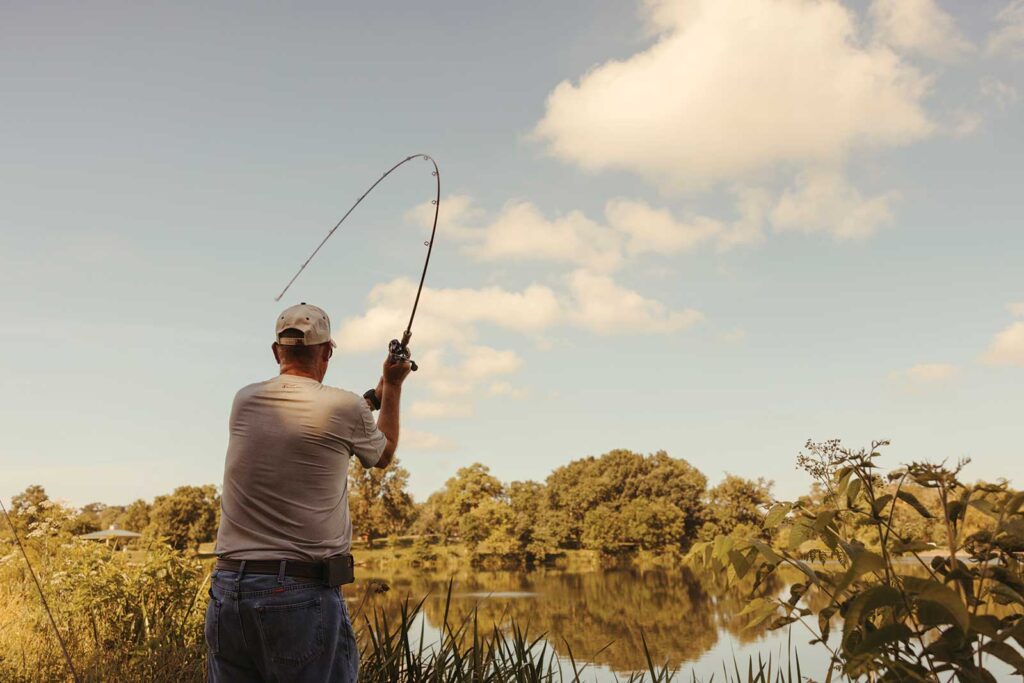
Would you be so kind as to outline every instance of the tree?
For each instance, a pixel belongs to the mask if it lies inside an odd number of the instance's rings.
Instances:
[[[460,519],[460,537],[471,551],[477,554],[511,555],[519,553],[519,545],[513,531],[513,510],[504,498],[485,498]]]
[[[17,517],[25,529],[31,524],[39,519],[42,513],[43,503],[50,500],[42,485],[35,484],[27,487],[22,493],[14,495],[11,500],[11,515]]]
[[[176,549],[197,548],[200,543],[214,540],[219,522],[220,512],[220,497],[215,486],[211,485],[202,486],[184,486],[176,488],[173,493],[157,497],[154,501],[150,515],[150,522],[147,532],[154,535],[165,537],[170,545]]]
[[[149,503],[142,499],[137,499],[127,506],[116,519],[116,523],[119,528],[131,531],[140,532],[148,527],[150,522],[150,513],[151,507]]]
[[[530,560],[537,558],[543,559],[547,554],[557,548],[557,542],[549,524],[548,513],[545,503],[545,488],[543,484],[531,481],[520,481],[509,484],[508,497],[512,515],[512,533],[520,550]]]
[[[11,500],[11,521],[19,534],[34,532],[46,535],[53,535],[66,533],[70,522],[74,517],[74,512],[58,502],[51,500],[41,485],[30,485],[22,493],[14,495]]]
[[[755,529],[760,527],[763,519],[764,507],[772,501],[771,490],[773,483],[762,478],[751,480],[729,474],[719,484],[708,491],[705,513],[705,521],[700,533],[701,539],[710,540],[719,535],[732,533],[737,528]]]
[[[478,462],[469,466],[459,469],[454,477],[450,478],[436,500],[442,528],[446,534],[453,534],[462,537],[466,528],[466,519],[469,514],[488,500],[497,501],[503,500],[505,493],[502,483],[490,474],[490,469]]]
[[[560,545],[571,547],[587,546],[583,539],[584,530],[589,525],[587,515],[604,505],[605,509],[597,519],[607,521],[606,515],[620,512],[630,502],[636,500],[663,503],[658,508],[660,514],[667,514],[682,524],[682,534],[674,537],[684,543],[694,537],[702,519],[702,499],[706,485],[706,477],[684,460],[672,458],[662,450],[647,457],[619,448],[596,458],[591,456],[556,469],[548,478],[546,484],[546,501],[552,538]],[[608,540],[599,542],[592,532],[587,538],[604,548]],[[674,507],[678,514],[666,512],[666,506]]]
[[[71,534],[78,535],[93,532],[108,528],[122,509],[120,506],[109,506],[100,502],[92,502],[79,509],[72,519],[70,519],[66,528]]]
[[[391,534],[398,534],[408,530],[416,511],[411,496],[406,490],[409,473],[400,466],[397,457],[387,469],[366,468],[354,460],[349,470],[349,508],[354,532],[372,544],[372,540]]]

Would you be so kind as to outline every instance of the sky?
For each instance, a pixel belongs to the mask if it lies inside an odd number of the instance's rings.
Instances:
[[[1024,405],[1024,0],[644,0],[566,0],[558,3],[456,2],[320,3],[4,3],[0,9],[0,383],[0,497],[37,483],[70,504],[123,503],[221,479],[230,403],[239,387],[274,376],[272,323],[283,306],[307,300],[328,310],[339,347],[325,382],[361,393],[375,384],[388,341],[403,331],[425,249],[434,187],[428,163],[406,163],[361,204],[280,303],[273,299],[330,227],[384,170],[411,153],[430,153],[441,168],[442,196],[436,246],[411,344],[421,369],[406,382],[399,458],[420,501],[463,466],[482,461],[502,480],[541,479],[571,460],[620,448],[684,458],[716,482],[727,473],[773,480],[779,498],[796,497],[809,486],[794,460],[806,440],[838,438],[854,447],[889,438],[883,465],[971,457],[965,477],[1023,481]]]

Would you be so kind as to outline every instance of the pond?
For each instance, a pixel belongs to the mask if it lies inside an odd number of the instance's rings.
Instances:
[[[578,665],[588,664],[583,680],[610,681],[647,668],[644,639],[656,665],[666,665],[684,674],[676,680],[690,680],[691,670],[700,680],[723,680],[723,664],[732,672],[735,662],[745,675],[748,657],[772,659],[773,669],[791,662],[787,647],[797,651],[803,673],[822,681],[829,662],[827,652],[820,646],[809,646],[810,634],[799,626],[769,632],[767,623],[750,627],[739,615],[752,589],[752,583],[727,588],[715,577],[697,578],[687,570],[652,570],[620,569],[577,572],[552,569],[527,571],[460,571],[453,576],[427,573],[391,574],[383,570],[365,570],[357,583],[345,590],[356,621],[380,608],[393,617],[406,597],[414,603],[424,598],[421,624],[429,642],[437,642],[444,613],[449,579],[453,580],[450,622],[458,624],[476,608],[483,628],[495,623],[507,626],[513,619],[533,637],[542,636],[568,667],[570,652]],[[387,593],[366,598],[368,581],[383,580],[391,587]],[[778,595],[786,588],[780,583],[765,586],[760,594]]]

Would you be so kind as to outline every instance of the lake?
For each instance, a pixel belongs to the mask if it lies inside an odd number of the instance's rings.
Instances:
[[[702,680],[722,680],[723,663],[732,671],[734,659],[745,674],[748,656],[772,658],[774,667],[788,662],[789,628],[768,632],[767,623],[750,629],[739,615],[753,586],[750,582],[729,589],[714,577],[699,580],[687,570],[662,570],[612,569],[581,572],[542,568],[530,571],[485,571],[459,570],[453,577],[434,573],[391,573],[386,570],[363,570],[356,585],[347,587],[346,594],[355,619],[370,579],[388,582],[390,591],[367,598],[361,612],[369,616],[372,607],[381,608],[393,617],[406,597],[416,602],[427,595],[415,633],[423,626],[428,642],[438,642],[449,578],[454,580],[450,621],[457,624],[477,607],[482,628],[494,623],[507,624],[513,619],[535,637],[542,635],[568,666],[569,648],[577,664],[588,664],[583,680],[610,681],[647,668],[641,632],[656,664],[681,670],[688,682],[691,670]],[[822,680],[829,662],[825,649],[808,645],[810,634],[799,625],[792,627],[792,647],[798,651],[803,673]],[[786,587],[778,583],[767,585],[761,594],[778,595]]]

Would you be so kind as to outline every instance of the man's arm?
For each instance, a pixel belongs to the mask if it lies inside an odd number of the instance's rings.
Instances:
[[[387,467],[392,461],[398,445],[399,437],[399,419],[401,392],[402,384],[411,370],[411,364],[407,361],[392,362],[390,353],[384,363],[384,374],[378,386],[378,392],[381,402],[380,413],[377,422],[378,429],[385,435],[387,442],[383,452],[375,467],[383,469]]]

